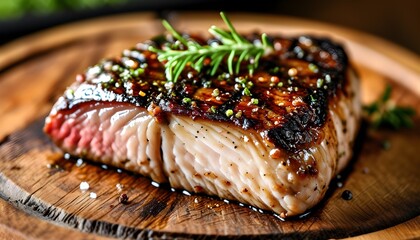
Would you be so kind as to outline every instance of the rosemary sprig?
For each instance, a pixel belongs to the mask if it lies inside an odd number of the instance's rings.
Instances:
[[[416,115],[415,114],[415,110],[409,107],[405,107],[397,106],[391,98],[392,87],[388,84],[380,98],[376,101],[370,104],[363,107],[365,115],[367,119],[374,128],[385,127],[391,127],[397,129],[404,127],[412,127],[413,125],[412,116]]]
[[[197,71],[203,70],[205,59],[211,59],[209,73],[212,77],[225,60],[230,74],[239,74],[241,64],[244,60],[248,62],[248,69],[251,76],[258,66],[258,62],[262,56],[271,52],[273,48],[269,42],[266,34],[261,34],[261,43],[257,44],[253,44],[239,34],[225,14],[222,11],[220,14],[229,31],[224,30],[212,25],[208,31],[222,44],[202,45],[191,39],[187,39],[180,34],[165,20],[161,21],[163,25],[172,36],[180,42],[187,49],[183,50],[172,47],[164,47],[162,50],[155,47],[150,47],[149,50],[158,53],[158,60],[165,63],[165,68],[166,78],[170,81],[176,82],[185,67],[189,65]]]

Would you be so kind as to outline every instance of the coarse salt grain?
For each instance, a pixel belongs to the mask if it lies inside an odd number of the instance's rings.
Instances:
[[[117,186],[116,187],[119,192],[122,191],[123,187],[123,185],[119,183],[115,185]]]
[[[90,198],[95,199],[97,198],[97,194],[94,192],[90,192]]]
[[[83,159],[79,158],[80,159],[77,159],[76,165],[77,167],[81,167],[82,166],[84,162]]]
[[[89,185],[87,182],[84,181],[80,183],[80,190],[84,191],[88,190],[90,186]]]

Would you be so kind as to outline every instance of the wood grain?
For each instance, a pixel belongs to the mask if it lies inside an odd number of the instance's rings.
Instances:
[[[2,221],[0,221],[0,239],[26,240],[27,239],[73,239],[96,240],[108,240],[114,238],[103,237],[96,234],[84,233],[76,229],[57,225],[46,220],[42,220],[37,217],[13,207],[7,202],[4,199],[0,198],[0,211],[2,214]]]
[[[399,237],[418,237],[418,217],[420,210],[419,168],[420,160],[415,146],[420,146],[420,130],[418,116],[414,128],[397,132],[388,131],[374,132],[362,128],[355,151],[355,157],[340,179],[333,182],[326,198],[305,217],[293,219],[284,222],[270,213],[261,213],[249,207],[204,196],[191,196],[163,187],[157,188],[147,179],[133,174],[75,159],[65,159],[42,132],[43,121],[52,104],[73,80],[76,75],[103,58],[119,54],[123,50],[160,32],[159,21],[151,14],[133,14],[79,23],[48,31],[0,48],[0,157],[0,194],[2,198],[24,212],[24,223],[41,222],[41,228],[57,230],[57,239],[65,236],[64,232],[74,229],[81,233],[91,233],[106,237],[138,238],[143,236],[199,238],[227,237],[238,238],[288,237],[292,239],[313,239],[342,238],[370,233],[365,239],[374,239],[376,233],[389,236],[381,230],[399,225],[402,232]],[[364,102],[372,101],[379,95],[387,82],[394,86],[393,98],[400,104],[412,106],[420,112],[420,64],[407,64],[389,56],[397,56],[394,52],[389,55],[376,51],[382,42],[362,34],[330,26],[286,18],[239,14],[231,16],[238,29],[254,28],[291,34],[314,31],[318,34],[326,33],[345,43],[361,76]],[[210,15],[178,14],[168,15],[176,26],[194,31],[206,29],[212,23],[217,23],[218,15],[214,13]],[[8,225],[0,225],[0,233],[15,233],[16,237],[27,237],[31,234],[12,222]],[[400,57],[418,61],[418,57],[392,46],[393,51],[400,51]],[[345,189],[353,192],[353,199],[346,202],[340,196]],[[124,193],[130,198],[126,205],[119,202],[118,197]],[[90,188],[86,191],[82,191],[79,184],[83,181],[89,182]],[[391,147],[386,150],[381,146],[384,140],[390,141]],[[67,227],[52,227],[43,220]],[[385,64],[386,71],[381,70],[377,63]],[[90,193],[95,193],[98,198],[91,198]],[[337,187],[338,182],[342,183],[343,187]],[[14,212],[4,207],[9,214]]]

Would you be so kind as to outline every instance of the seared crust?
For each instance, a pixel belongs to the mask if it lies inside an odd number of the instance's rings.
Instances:
[[[56,106],[56,110],[71,108],[79,103],[93,100],[98,101],[109,101],[128,102],[145,108],[161,122],[165,122],[167,114],[184,115],[212,121],[231,123],[246,130],[253,129],[263,134],[268,141],[279,148],[294,152],[318,142],[320,137],[317,130],[325,124],[329,103],[338,95],[343,94],[342,87],[346,82],[347,57],[342,47],[333,43],[328,39],[318,39],[307,36],[296,38],[286,38],[279,36],[270,36],[276,51],[260,60],[259,68],[251,76],[243,65],[239,75],[231,75],[222,66],[215,76],[209,76],[206,68],[199,72],[187,67],[175,83],[166,81],[163,64],[158,61],[156,54],[147,50],[150,45],[161,47],[174,42],[160,36],[151,41],[139,44],[131,50],[124,50],[120,58],[104,60],[99,64],[90,68],[82,75],[77,76],[77,80],[91,86],[84,87],[85,92],[77,94],[65,94],[66,101]],[[251,42],[258,40],[257,35],[246,36]],[[193,36],[197,42],[206,42],[202,37]],[[215,39],[207,39],[208,43],[215,41]]]
[[[187,67],[176,82],[170,82],[165,79],[164,65],[158,61],[155,53],[147,50],[152,45],[156,47],[175,43],[161,37],[151,41],[139,44],[133,49],[124,51],[120,58],[105,60],[78,76],[76,81],[56,103],[46,121],[44,130],[61,149],[73,155],[136,172],[148,177],[157,182],[168,182],[172,187],[238,201],[285,216],[301,214],[317,204],[325,194],[332,178],[346,165],[352,154],[351,148],[359,125],[360,111],[358,80],[353,69],[349,66],[343,49],[329,40],[306,37],[287,39],[280,36],[271,36],[275,50],[272,54],[263,58],[253,75],[249,75],[245,65],[238,75],[229,75],[222,66],[215,76],[208,76],[206,66],[200,73]],[[248,35],[250,41],[257,41],[255,35]],[[198,41],[205,42],[201,37],[193,37]]]

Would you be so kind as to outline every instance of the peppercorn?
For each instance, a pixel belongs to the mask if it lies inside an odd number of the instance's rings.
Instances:
[[[129,197],[124,193],[120,195],[119,198],[119,202],[123,204],[127,204],[128,202]]]

